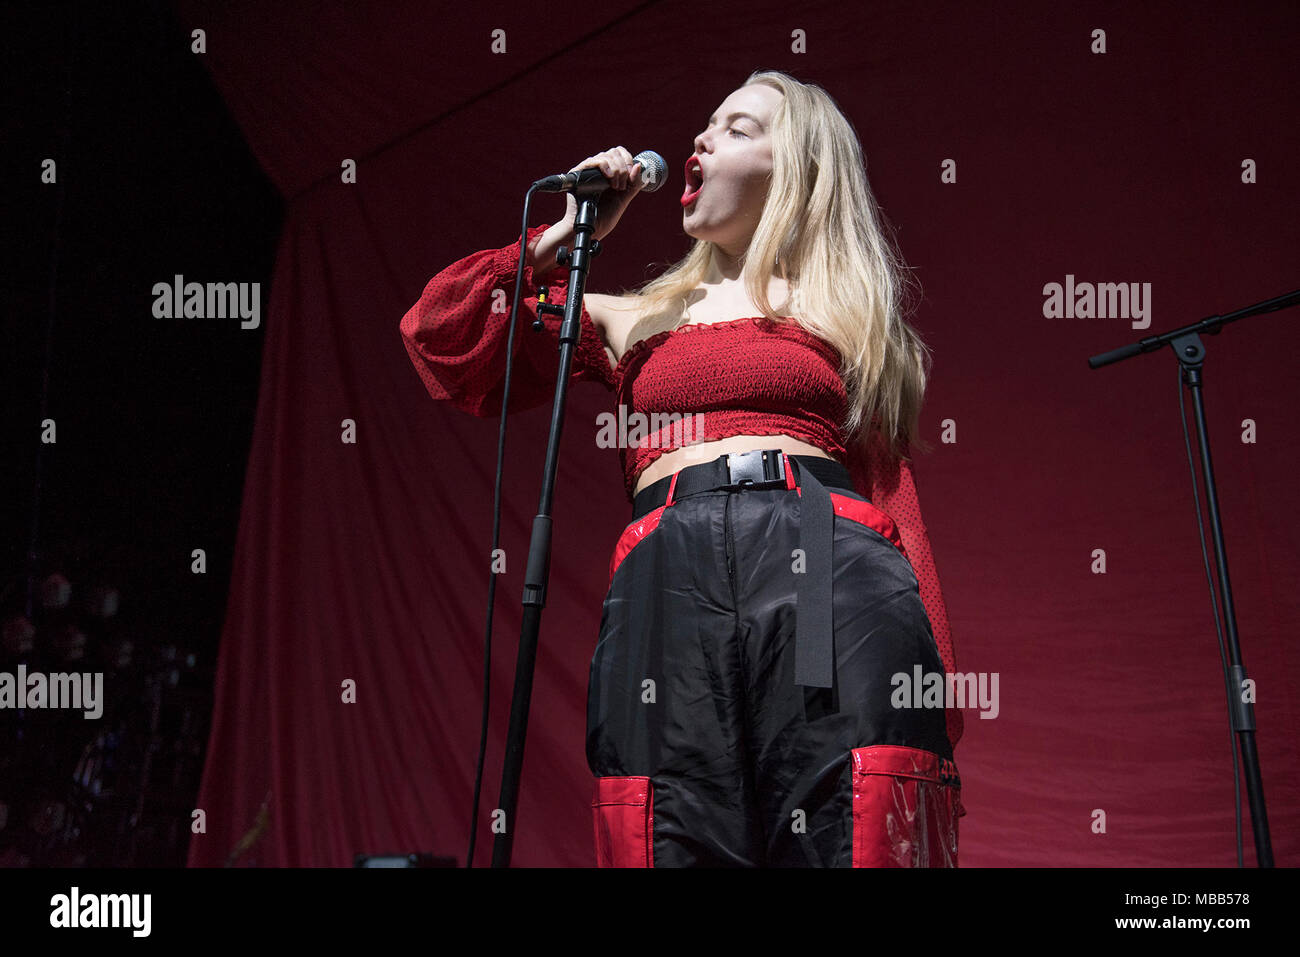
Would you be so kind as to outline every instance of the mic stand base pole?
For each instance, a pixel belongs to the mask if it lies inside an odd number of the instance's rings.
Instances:
[[[1255,734],[1256,729],[1253,700],[1245,700],[1246,670],[1242,662],[1218,502],[1202,393],[1201,369],[1205,356],[1204,345],[1196,332],[1172,339],[1171,345],[1182,367],[1182,378],[1191,391],[1216,560],[1228,650],[1228,701],[1232,728],[1237,737],[1248,793],[1252,827],[1258,866],[1272,868],[1274,864]]]

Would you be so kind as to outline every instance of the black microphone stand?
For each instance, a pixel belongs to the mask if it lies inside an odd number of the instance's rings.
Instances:
[[[559,332],[559,368],[544,466],[539,508],[533,522],[524,583],[521,632],[498,809],[504,812],[504,828],[495,836],[492,867],[509,867],[516,824],[516,811],[542,611],[545,603],[551,547],[551,508],[572,358],[580,338],[583,294],[590,258],[600,254],[601,242],[590,239],[597,217],[597,199],[608,184],[603,178],[573,189],[578,204],[572,253],[561,247],[557,254],[557,264],[570,266],[568,292],[564,307],[539,302],[534,329],[542,328],[541,312],[564,316]]]
[[[1089,366],[1094,369],[1170,345],[1182,367],[1182,379],[1191,389],[1216,561],[1228,642],[1228,670],[1225,677],[1232,730],[1237,736],[1247,784],[1258,867],[1274,867],[1262,781],[1256,745],[1253,699],[1247,700],[1244,691],[1247,674],[1241,657],[1208,434],[1203,403],[1201,369],[1207,351],[1198,333],[1218,334],[1226,323],[1300,304],[1300,289],[1225,315],[1210,316],[1196,323],[1089,358]]]

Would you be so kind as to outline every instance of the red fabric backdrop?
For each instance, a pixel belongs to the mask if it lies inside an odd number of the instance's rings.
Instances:
[[[780,68],[826,87],[857,126],[873,185],[927,294],[915,321],[936,355],[922,427],[936,451],[916,458],[917,483],[951,620],[959,670],[999,673],[1000,714],[990,721],[969,710],[956,756],[964,780],[961,858],[965,865],[1226,865],[1234,862],[1231,764],[1220,663],[1199,549],[1178,412],[1176,362],[1168,352],[1093,373],[1087,355],[1298,287],[1294,44],[1300,20],[1295,4],[1004,5],[723,3],[607,3],[580,20],[518,5],[180,3],[184,24],[206,31],[206,63],[259,160],[290,201],[267,315],[264,368],[221,655],[214,725],[199,799],[208,829],[191,840],[191,865],[221,865],[268,799],[269,823],[239,864],[348,865],[355,853],[422,850],[464,857],[478,735],[487,568],[497,424],[430,401],[404,352],[397,325],[431,274],[466,253],[511,242],[527,184],[613,145],[659,149],[677,171],[711,110],[756,67]],[[1295,311],[1238,324],[1208,341],[1208,412],[1245,662],[1259,685],[1259,747],[1278,862],[1297,862],[1297,688],[1298,553]],[[584,738],[586,678],[613,544],[630,516],[616,455],[591,441],[609,393],[588,384],[572,390],[555,509],[556,533],[515,846],[516,865],[587,865],[593,862]],[[540,408],[512,419],[502,540],[512,561],[498,587],[492,720],[477,862],[488,862],[518,631],[522,568],[538,488],[548,411]],[[591,292],[632,287],[687,250],[674,184],[633,204],[592,273]],[[1043,286],[1081,281],[1152,283],[1153,321],[1145,332],[1123,319],[1044,319]],[[540,197],[531,221],[555,222],[564,200]],[[356,704],[340,703],[343,680],[356,681]],[[357,183],[340,181],[344,160],[357,160]],[[343,419],[356,421],[356,444],[341,442]],[[1241,182],[1244,160],[1257,164],[1258,183]],[[957,183],[940,181],[944,161],[956,162]],[[1105,30],[1106,53],[1092,53],[1093,30]],[[505,30],[505,52],[492,52],[492,30]]]

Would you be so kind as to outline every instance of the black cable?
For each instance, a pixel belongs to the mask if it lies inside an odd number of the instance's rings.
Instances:
[[[472,868],[476,838],[478,811],[489,722],[490,700],[492,626],[495,597],[496,574],[491,565],[499,544],[502,484],[507,420],[514,353],[513,344],[527,251],[528,220],[532,196],[536,189],[535,184],[526,192],[520,243],[520,255],[516,273],[515,291],[509,316],[501,418],[499,430],[493,506],[493,524],[492,543],[489,553],[489,579],[484,654],[483,697],[481,724],[466,867]]]

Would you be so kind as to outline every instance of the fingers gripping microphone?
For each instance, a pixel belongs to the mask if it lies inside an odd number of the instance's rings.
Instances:
[[[533,184],[536,189],[543,192],[599,192],[609,187],[609,182],[598,168],[589,167],[573,172],[549,176]],[[633,161],[641,164],[640,178],[643,192],[653,192],[660,188],[667,179],[667,166],[662,156],[655,151],[647,150],[636,155]]]

